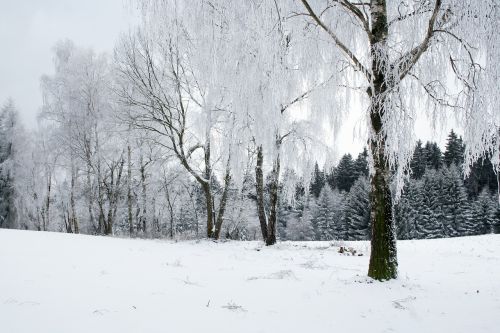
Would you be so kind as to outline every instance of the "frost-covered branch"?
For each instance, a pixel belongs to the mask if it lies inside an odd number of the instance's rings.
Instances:
[[[368,70],[359,60],[356,56],[339,38],[336,33],[327,26],[314,11],[309,4],[307,0],[301,0],[309,15],[316,23],[319,26],[332,38],[335,43],[344,53],[354,64],[357,70],[361,71],[365,76],[370,83],[371,80],[371,74]]]
[[[435,32],[435,24],[442,4],[442,0],[436,0],[434,8],[431,17],[428,22],[427,30],[424,38],[422,42],[417,46],[412,49],[396,60],[394,67],[398,67],[399,80],[403,80],[410,70],[416,65],[420,58],[425,52],[429,47]]]

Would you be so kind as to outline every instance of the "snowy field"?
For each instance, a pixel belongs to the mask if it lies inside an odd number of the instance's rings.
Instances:
[[[174,243],[165,241],[133,240],[52,233],[0,230],[0,333],[135,332],[310,332],[500,332],[500,235],[440,240],[399,241],[400,279],[387,283],[374,282],[365,277],[369,254],[368,242],[348,243],[359,252],[355,256],[338,253],[340,243],[317,242],[307,243],[282,243],[272,248],[264,248],[260,242],[237,242],[215,243],[207,241]]]

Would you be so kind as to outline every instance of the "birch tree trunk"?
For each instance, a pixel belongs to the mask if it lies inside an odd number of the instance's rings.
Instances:
[[[370,41],[372,60],[372,85],[368,92],[371,98],[370,115],[370,120],[373,133],[370,145],[371,152],[374,163],[374,173],[371,178],[371,188],[370,199],[371,207],[370,218],[372,229],[371,252],[368,275],[376,280],[389,280],[397,277],[397,258],[395,225],[392,212],[392,199],[390,189],[390,174],[385,153],[385,139],[382,132],[384,109],[384,100],[388,82],[385,73],[388,65],[387,48],[387,41],[388,32],[386,0],[372,0],[371,5],[372,27],[372,37]]]
[[[278,150],[277,155],[273,163],[273,167],[271,175],[270,194],[270,211],[268,223],[267,228],[267,235],[266,244],[267,246],[276,244],[277,237],[276,239],[277,217],[278,210],[279,188],[279,184],[280,162],[280,155],[279,150],[280,148],[278,143]]]
[[[144,235],[146,233],[147,229],[147,216],[146,218],[147,210],[147,195],[146,174],[146,165],[145,165],[143,156],[141,154],[140,162],[141,160],[140,174],[141,172],[141,187],[142,191],[141,196],[142,196],[141,207],[142,205],[141,212],[141,216],[139,224],[139,229],[141,229]]]
[[[229,163],[227,164],[225,177],[223,182],[225,182],[222,196],[219,205],[217,219],[215,227],[214,236],[215,239],[219,239],[222,227],[224,215],[227,203],[229,189],[231,178],[230,168]]]
[[[74,166],[74,164],[72,161],[71,172],[71,182],[70,199],[71,217],[70,221],[73,227],[73,232],[77,234],[79,233],[79,228],[78,221],[76,213],[75,196],[75,188],[76,174],[77,172]]]
[[[131,150],[130,143],[127,147],[127,204],[128,214],[127,218],[129,229],[129,235],[132,236],[134,231],[133,225],[132,212],[132,199],[131,184],[132,180],[131,159]]]
[[[263,155],[262,146],[259,146],[257,150],[256,173],[256,184],[257,204],[259,220],[263,239],[267,246],[274,245],[277,239],[276,235],[278,206],[279,198],[279,184],[280,162],[280,156],[279,152],[281,144],[279,138],[276,144],[277,154],[273,163],[273,168],[271,172],[270,183],[269,219],[266,211],[264,199],[264,186],[263,163]]]
[[[264,196],[264,186],[263,163],[263,155],[262,146],[260,145],[257,149],[257,156],[255,172],[256,176],[256,188],[257,202],[258,214],[263,241],[267,241],[268,236],[267,231],[267,216],[265,207]]]

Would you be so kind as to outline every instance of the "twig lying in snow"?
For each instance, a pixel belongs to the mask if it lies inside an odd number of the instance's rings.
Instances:
[[[226,305],[225,305],[221,307],[232,311],[238,311],[244,312],[248,311],[241,306],[231,302],[230,302]]]

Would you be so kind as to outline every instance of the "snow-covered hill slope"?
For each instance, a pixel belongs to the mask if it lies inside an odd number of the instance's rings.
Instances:
[[[134,240],[50,233],[0,230],[0,332],[8,333],[31,332],[43,333],[98,332],[232,332],[405,332],[498,332],[500,325],[500,235],[440,240],[399,241],[400,279],[386,283],[374,282],[366,278],[369,246],[367,242],[349,243],[363,256],[339,254],[339,243],[283,243],[268,249],[257,242],[178,242]]]

